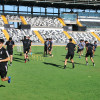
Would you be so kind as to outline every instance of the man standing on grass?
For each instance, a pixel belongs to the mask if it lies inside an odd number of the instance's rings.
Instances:
[[[44,58],[46,54],[46,58],[47,56],[48,44],[47,43],[48,39],[46,39],[44,43]]]
[[[5,49],[7,45],[7,50],[10,56],[10,67],[12,65],[13,55],[14,42],[10,36],[9,41],[6,42],[5,47]]]
[[[23,50],[24,52],[25,64],[27,60],[29,61],[28,55],[29,49],[29,39],[26,39],[26,36],[24,36],[24,40],[22,40],[23,44]]]
[[[81,39],[80,42],[78,46],[79,58],[81,58],[83,48],[84,48],[82,41]]]
[[[30,37],[28,37],[29,42],[28,40],[29,47],[29,51],[31,54],[32,51],[31,50],[32,40],[31,42]]]
[[[93,64],[93,66],[95,66],[94,61],[92,57],[93,56],[94,46],[91,44],[87,42],[89,41],[86,41],[86,56],[85,54],[86,65],[88,65],[88,61],[87,57],[90,56],[90,58]]]
[[[72,63],[72,67],[74,68],[74,66],[75,68],[73,59],[74,55],[74,52],[76,48],[75,44],[72,43],[72,37],[71,39],[70,37],[69,42],[66,47],[66,51],[68,48],[68,53],[67,53],[65,61],[64,68],[65,69],[67,64],[67,60],[69,59],[69,56]]]
[[[94,42],[94,47],[93,56],[94,58],[94,54],[96,50],[97,46],[97,41]]]
[[[9,84],[11,81],[11,77],[9,76],[10,77],[6,77],[8,68],[7,65],[7,63],[10,59],[9,55],[5,48],[3,46],[4,40],[2,39],[0,39],[0,72],[1,80],[4,81],[8,81]]]
[[[52,52],[52,47],[53,45],[52,38],[49,38],[49,42],[48,51],[50,56],[53,57]]]

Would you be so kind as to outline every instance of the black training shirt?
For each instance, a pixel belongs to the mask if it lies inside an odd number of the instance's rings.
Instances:
[[[0,60],[1,60],[5,59],[9,57],[9,55],[5,48],[2,47],[0,50]],[[0,62],[0,66],[1,68],[2,64],[7,64],[7,62]]]
[[[66,47],[68,48],[68,53],[70,54],[74,54],[75,44],[71,43],[68,43]]]
[[[13,50],[14,41],[7,41],[5,45],[7,45],[7,50]]]
[[[23,41],[22,39],[23,45],[24,48],[29,48],[30,44],[29,46],[29,39],[24,39]]]
[[[86,46],[88,48],[87,52],[91,53],[93,49],[93,47],[94,45],[90,43],[87,43]]]

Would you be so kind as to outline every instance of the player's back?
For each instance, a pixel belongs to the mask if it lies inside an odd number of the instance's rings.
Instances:
[[[75,44],[71,43],[69,43],[67,44],[68,52],[69,53],[74,53]]]

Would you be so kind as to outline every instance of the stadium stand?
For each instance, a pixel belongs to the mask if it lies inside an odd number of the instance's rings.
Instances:
[[[36,43],[40,42],[40,41],[36,35],[34,34],[35,33],[30,31],[32,30],[28,30],[16,29],[7,29],[7,31],[10,37],[12,37],[15,42],[20,42],[23,38],[25,36],[30,36],[30,39],[33,41],[31,42],[36,42]]]
[[[0,27],[4,26],[4,23],[2,18],[0,14]]]
[[[39,32],[45,41],[46,38],[52,38],[53,39],[53,43],[68,43],[68,39],[67,36],[62,32],[64,31],[58,30],[39,30]]]
[[[6,42],[7,40],[1,28],[0,30],[0,39],[4,39]]]
[[[6,15],[7,20],[9,21],[13,20],[11,21],[17,20],[21,21],[22,20],[18,17],[20,16],[14,15]]]
[[[83,26],[87,26],[89,28],[100,28],[100,22],[96,22],[84,21],[79,21],[81,22]]]
[[[98,37],[100,37],[100,32],[95,32]]]
[[[89,32],[68,32],[70,36],[72,36],[73,39],[78,43],[79,43],[80,39],[88,40],[91,44],[92,43],[95,41],[99,41]]]
[[[26,20],[27,24],[31,24],[31,27],[56,27],[58,28],[61,27],[59,28],[63,27],[63,26],[56,17],[32,17],[34,18],[30,17],[24,16],[25,20]]]

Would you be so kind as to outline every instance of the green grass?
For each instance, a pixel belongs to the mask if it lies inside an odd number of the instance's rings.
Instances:
[[[65,57],[66,54],[65,47],[53,47],[53,53],[54,57],[53,58],[49,57],[46,57],[40,60],[39,58],[37,61],[37,58],[33,60],[31,59],[29,62],[25,63],[24,64],[23,56],[19,56],[17,52],[15,47],[14,53],[14,57],[16,61],[13,61],[13,66],[9,66],[8,73],[8,77],[9,75],[12,77],[11,84],[9,84],[6,82],[1,82],[0,80],[0,85],[4,85],[6,87],[0,87],[0,100],[100,100],[100,55],[99,50],[100,52],[100,47],[97,48],[94,59],[96,65],[97,66],[93,67],[91,62],[89,58],[89,64],[87,67],[85,64],[85,58],[83,55],[81,59],[79,59],[77,54],[75,54],[74,60],[76,64],[75,65],[75,69],[72,69],[72,64],[70,63],[67,64],[68,68],[64,69],[63,68]],[[36,54],[43,55],[43,47],[38,47],[36,46],[32,47],[32,51]]]

